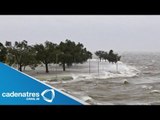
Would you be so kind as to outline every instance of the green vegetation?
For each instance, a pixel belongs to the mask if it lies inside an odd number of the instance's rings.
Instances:
[[[6,58],[5,62],[9,64],[9,65],[16,64],[18,65],[18,69],[21,71],[22,71],[22,67],[24,67],[25,70],[25,67],[29,65],[30,66],[36,66],[36,64],[38,64],[37,60],[35,58],[35,52],[33,47],[28,45],[28,42],[25,40],[21,41],[23,42],[19,42],[15,41],[14,46],[13,46],[6,41],[6,47],[7,51]]]
[[[109,63],[117,63],[119,60],[120,62],[121,56],[119,56],[119,55],[114,53],[113,50],[110,50],[108,54],[106,51],[98,50],[100,51],[96,51],[95,54],[96,55],[99,57],[100,61],[103,59],[106,61],[107,59]],[[118,72],[118,64],[116,64],[116,68]]]
[[[0,45],[0,61],[5,62],[6,58],[7,51],[3,44],[1,42]]]
[[[82,43],[77,43],[77,44],[73,41],[66,39],[63,43],[62,40],[59,44],[53,43],[49,41],[47,41],[43,44],[37,44],[30,46],[26,40],[24,40],[20,42],[15,41],[13,46],[12,43],[8,41],[6,41],[5,46],[1,43],[0,44],[0,61],[9,64],[10,66],[13,65],[18,65],[18,68],[21,72],[23,67],[25,71],[25,67],[30,65],[31,69],[35,69],[39,64],[44,64],[46,73],[50,72],[49,71],[49,67],[48,65],[52,63],[53,64],[57,64],[61,65],[64,72],[66,70],[66,66],[69,67],[71,67],[73,63],[76,64],[80,63],[81,64],[85,62],[89,59],[92,59],[92,53],[86,49]],[[121,56],[118,56],[120,55],[114,53],[112,49],[108,52],[100,50],[98,51],[96,51],[95,54],[96,55],[99,57],[100,61],[103,59],[106,61],[107,59],[109,63],[116,63],[119,61],[120,61]],[[117,65],[117,71],[118,69],[118,63]]]
[[[63,69],[64,72],[66,67],[65,65],[69,66],[68,67],[72,66],[73,63],[81,63],[85,62],[90,58],[92,58],[92,53],[86,50],[88,49],[84,48],[83,44],[80,43],[76,44],[74,44],[76,43],[69,40],[64,41],[66,42],[61,42],[58,47],[59,53],[58,51],[57,57],[58,61],[57,59],[58,63],[60,63],[62,65]]]
[[[101,50],[98,51],[97,52],[96,50],[95,55],[99,57],[100,61],[102,61],[100,60],[104,58],[104,54],[105,52]]]
[[[107,62],[118,63],[116,62],[120,61],[121,56],[119,56],[119,55],[114,53],[113,50],[110,50],[108,54],[106,51],[98,50],[100,51],[96,51],[95,54],[95,55],[99,57],[100,61],[103,59],[106,61],[107,60],[109,61]]]
[[[22,67],[24,67],[24,71],[26,66],[30,66],[33,70],[39,64],[43,63],[45,65],[46,73],[50,72],[49,71],[48,64],[52,63],[54,64],[58,64],[62,65],[63,71],[67,70],[66,69],[66,64],[68,67],[72,66],[73,63],[78,64],[76,63],[81,63],[81,64],[85,62],[89,59],[92,58],[92,53],[85,48],[82,43],[79,43],[77,44],[73,41],[67,39],[65,42],[60,42],[60,44],[58,45],[49,41],[47,41],[43,44],[38,44],[30,46],[26,40],[24,40],[20,42],[15,41],[14,45],[12,47],[12,43],[7,41],[6,40],[5,47],[1,42],[0,45],[0,61],[9,64],[10,66],[14,64],[17,65],[19,70],[22,71]]]
[[[50,63],[54,63],[55,60],[56,50],[57,45],[51,42],[47,41],[46,40],[45,45],[41,44],[38,44],[34,45],[34,48],[36,52],[35,58],[37,58],[35,59],[45,64],[46,72],[47,74],[49,72],[48,68],[48,64]]]

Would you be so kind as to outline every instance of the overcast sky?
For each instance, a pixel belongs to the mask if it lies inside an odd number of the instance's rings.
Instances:
[[[4,16],[0,15],[0,42],[5,43],[5,41],[18,41],[27,40],[29,44],[42,43],[47,40],[56,43],[69,39],[74,41],[83,43],[85,47],[89,50],[93,52],[97,50],[104,50],[108,51],[108,50],[112,49],[116,51],[151,51],[155,52],[160,51],[160,15],[155,16],[151,15],[136,15],[138,16],[132,15],[92,15],[68,15],[64,16],[60,15],[30,15],[26,16],[24,15],[14,16],[16,15],[10,16],[6,15]]]

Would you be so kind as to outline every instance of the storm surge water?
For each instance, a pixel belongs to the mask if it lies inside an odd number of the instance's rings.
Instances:
[[[96,68],[96,63],[95,61],[90,64],[94,66],[93,67],[89,68],[93,71],[89,73],[86,69],[82,70],[85,72],[83,73],[76,74],[72,73],[71,75],[74,80],[79,80],[79,79],[83,80],[92,79],[102,79],[115,78],[119,78],[119,77],[123,78],[128,77],[132,77],[137,76],[140,71],[134,67],[132,66],[127,65],[122,62],[118,62],[117,65],[118,63],[118,70],[117,72],[116,65],[117,64],[111,64],[107,62],[101,61],[103,62],[99,63],[99,68],[98,70],[98,65]]]
[[[133,66],[127,65],[122,62],[118,62],[118,71],[116,68],[116,64],[112,64],[105,61],[101,61],[100,63],[98,59],[92,59],[94,60],[90,60],[90,66],[87,66],[88,62],[87,62],[82,65],[81,64],[77,65],[70,69],[71,72],[64,74],[58,75],[58,79],[60,80],[61,78],[61,81],[56,81],[56,82],[53,80],[52,82],[54,83],[68,83],[82,81],[92,81],[97,79],[101,79],[118,78],[126,78],[131,77],[138,76],[138,75],[140,71]],[[77,68],[77,69],[75,72],[73,68],[77,66],[82,68]],[[99,62],[99,66],[96,64]],[[65,79],[68,78],[68,80]],[[90,68],[90,72],[89,70]],[[79,69],[79,73],[78,71]],[[51,83],[51,81],[49,82]],[[63,80],[64,79],[66,80]]]
[[[86,63],[73,65],[71,68],[67,68],[67,71],[56,75],[59,80],[55,81],[51,78],[56,78],[50,75],[50,80],[43,81],[45,82],[80,99],[90,104],[101,105],[155,105],[160,104],[160,61],[160,53],[123,53],[121,60],[118,64],[118,71],[116,65],[108,62],[102,61],[101,62],[97,59],[92,59],[87,61]]]

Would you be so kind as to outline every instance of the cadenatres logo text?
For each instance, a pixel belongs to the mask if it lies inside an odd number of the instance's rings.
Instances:
[[[14,92],[16,91],[8,92],[4,92],[0,95],[4,98],[24,98],[26,100],[40,100],[40,96],[42,96],[43,100],[47,101],[45,102],[50,102],[51,103],[55,97],[55,93],[53,89],[47,89],[42,92],[41,93],[37,92],[27,92],[29,91],[25,92]]]

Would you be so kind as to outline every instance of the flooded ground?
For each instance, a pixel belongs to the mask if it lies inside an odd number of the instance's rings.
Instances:
[[[44,66],[40,66],[35,70],[31,70],[28,68],[25,72],[30,75],[39,79],[46,83],[59,89],[88,103],[98,105],[156,105],[160,104],[160,53],[123,53],[122,58],[120,62],[118,62],[118,71],[116,64],[109,63],[104,61],[99,62],[99,59],[92,59],[83,64],[78,64],[74,65],[70,68],[67,68],[65,72],[63,72],[61,67],[54,65],[50,65],[50,73],[46,74],[45,71]]]

